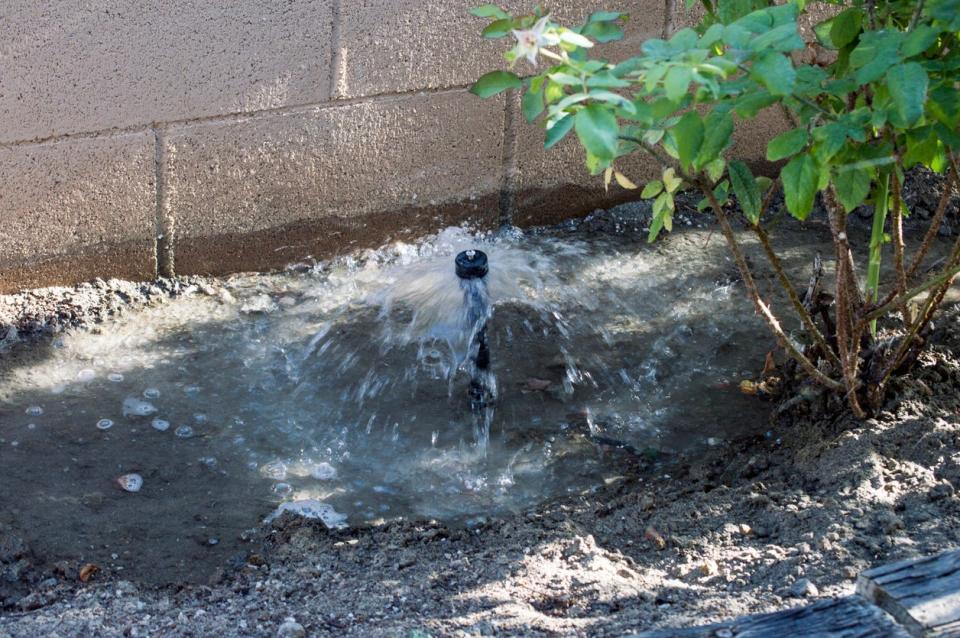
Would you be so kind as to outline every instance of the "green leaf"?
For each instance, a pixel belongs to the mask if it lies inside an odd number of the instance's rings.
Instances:
[[[674,66],[669,69],[666,75],[664,82],[664,86],[666,97],[673,102],[677,102],[687,94],[689,85],[692,79],[692,73],[689,67],[683,66]]]
[[[780,96],[791,94],[796,82],[796,72],[790,60],[783,55],[775,52],[767,52],[754,62],[750,74],[753,79],[765,87],[771,94]]]
[[[496,39],[501,38],[511,33],[511,32],[516,26],[513,20],[508,18],[496,20],[485,27],[481,33],[483,37],[490,39]]]
[[[641,199],[649,199],[659,195],[663,191],[664,187],[663,182],[656,180],[647,183],[641,193]]]
[[[532,123],[543,111],[545,107],[542,90],[536,91],[529,89],[524,94],[521,101],[521,109],[524,116],[528,123]]]
[[[693,166],[699,169],[719,157],[730,143],[734,127],[733,119],[729,113],[724,113],[714,110],[707,117],[704,122],[704,136],[703,141]]]
[[[591,14],[588,19],[588,23],[609,22],[618,20],[622,18],[627,20],[628,14],[620,12],[606,11],[598,11]]]
[[[554,123],[551,127],[547,128],[546,132],[544,148],[549,149],[559,142],[574,126],[574,115],[568,115]]]
[[[518,76],[510,72],[499,70],[490,72],[482,76],[477,81],[471,88],[470,92],[482,98],[488,98],[501,92],[508,89],[522,87],[522,82]]]
[[[777,161],[796,154],[804,148],[809,140],[809,135],[807,129],[803,128],[797,128],[774,137],[767,145],[767,159],[771,161]]]
[[[584,147],[592,154],[600,159],[609,161],[615,158],[618,142],[619,127],[615,116],[605,107],[595,104],[591,104],[579,111],[575,116],[575,129],[578,137]]]
[[[718,158],[704,165],[704,170],[711,181],[715,182],[721,178],[726,169],[726,161],[722,158]]]
[[[618,77],[607,71],[605,71],[589,76],[586,83],[588,88],[625,88],[631,86],[631,82]]]
[[[750,49],[754,51],[760,51],[769,50],[785,52],[803,48],[805,43],[798,33],[797,28],[795,23],[789,23],[778,26],[756,37],[750,44]]]
[[[762,196],[756,180],[744,162],[738,160],[730,163],[728,171],[733,189],[742,210],[752,224],[757,224],[760,218],[762,203]]]
[[[601,43],[620,40],[624,37],[624,30],[618,25],[612,22],[590,22],[582,29],[581,33]]]
[[[580,77],[564,72],[549,73],[550,80],[560,85],[581,87],[583,85],[583,81]]]
[[[675,141],[680,163],[684,168],[688,168],[700,149],[704,136],[704,125],[697,111],[690,110],[684,115],[672,130]]]
[[[744,118],[752,118],[756,116],[759,111],[777,102],[779,98],[771,95],[767,91],[757,90],[746,93],[742,96],[736,99],[734,109],[737,114]]]
[[[668,193],[673,193],[678,190],[682,183],[682,179],[676,175],[673,168],[668,168],[663,171],[662,176],[663,182]]]
[[[471,14],[477,17],[486,18],[508,19],[511,17],[498,6],[491,4],[486,4],[469,9]]]
[[[882,77],[889,68],[900,61],[899,46],[903,37],[903,33],[898,31],[878,31],[864,33],[861,37],[858,46],[850,53],[850,65],[856,70],[855,79],[860,85],[872,82]]]
[[[872,181],[872,173],[863,167],[846,170],[841,170],[832,178],[837,197],[847,213],[851,212],[861,204],[869,193]]]
[[[929,81],[926,70],[919,63],[909,62],[891,67],[887,72],[886,78],[891,97],[899,114],[907,126],[912,126],[923,116]]]
[[[829,35],[834,47],[838,49],[842,48],[854,41],[859,34],[861,29],[863,16],[861,9],[857,8],[849,8],[836,16],[832,19]]]
[[[781,175],[786,203],[789,212],[795,217],[801,220],[806,219],[812,209],[820,178],[820,171],[815,161],[808,155],[797,155],[782,170]]]
[[[939,36],[939,30],[927,24],[920,24],[911,32],[906,37],[901,45],[900,50],[901,55],[905,58],[913,57],[922,53],[935,43]]]

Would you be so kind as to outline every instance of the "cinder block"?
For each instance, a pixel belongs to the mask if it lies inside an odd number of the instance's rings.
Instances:
[[[129,3],[37,2],[30,0],[4,0],[0,20],[0,142],[40,139],[62,134],[137,126],[152,123],[266,109],[324,101],[329,96],[333,0],[201,2],[186,0]]]
[[[504,105],[502,99],[482,100],[462,90],[388,98],[217,123],[173,127],[164,136],[165,209],[172,232],[176,273],[217,273],[282,266],[308,256],[321,258],[358,247],[377,245],[389,239],[414,237],[419,233],[468,219],[489,226],[497,219],[501,168]]]
[[[337,97],[356,97],[421,89],[466,86],[488,71],[506,67],[502,54],[514,44],[512,36],[498,40],[486,40],[480,34],[487,21],[469,15],[469,8],[480,4],[475,0],[393,0],[388,3],[375,0],[360,0],[343,7],[341,14]],[[631,13],[626,39],[620,43],[604,45],[605,55],[624,57],[627,51],[637,51],[643,39],[661,35],[664,18],[663,2],[651,0],[623,2],[623,10]],[[561,24],[572,25],[581,22],[592,12],[608,8],[607,3],[596,0],[572,0],[561,3],[553,14]],[[537,2],[512,0],[500,4],[507,10],[520,15],[532,11]],[[528,73],[531,68],[524,62],[517,65],[518,73]]]
[[[147,279],[155,276],[155,139],[149,132],[90,139],[76,139],[50,143],[0,147],[0,293],[55,283],[74,283],[96,277],[112,276],[133,279]]]

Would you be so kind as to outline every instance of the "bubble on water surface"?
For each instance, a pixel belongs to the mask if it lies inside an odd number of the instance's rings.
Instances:
[[[196,423],[200,424],[205,423],[208,421],[208,416],[202,413],[197,413],[192,416],[193,417]]]
[[[162,432],[168,430],[170,426],[170,422],[160,418],[156,418],[152,420],[151,425],[154,429]]]
[[[152,404],[135,397],[129,397],[124,400],[122,410],[124,416],[148,416],[157,412],[157,408]]]
[[[330,464],[326,462],[321,462],[314,466],[310,473],[313,478],[320,480],[331,480],[337,478],[337,470]]]
[[[106,430],[111,428],[114,424],[111,419],[104,418],[99,420],[96,424],[97,429],[102,430]]]
[[[38,416],[42,415],[44,411],[42,407],[38,406],[31,406],[25,409],[25,413],[30,416]]]
[[[143,396],[148,399],[155,399],[159,397],[161,393],[158,389],[154,388],[148,388],[143,391]]]
[[[285,463],[278,461],[273,461],[262,466],[260,470],[261,473],[264,477],[276,480],[282,480],[286,478],[288,474],[288,469]]]
[[[84,383],[89,382],[94,380],[96,376],[96,373],[93,369],[87,368],[80,370],[77,374],[77,380]]]
[[[183,425],[178,427],[175,431],[175,435],[180,438],[190,438],[194,436],[194,431],[192,427],[185,425]]]
[[[268,524],[280,517],[285,511],[301,517],[320,520],[328,529],[343,529],[347,527],[347,515],[339,513],[330,505],[314,499],[303,499],[282,504],[262,522]]]
[[[141,475],[134,473],[130,473],[117,477],[116,482],[120,488],[128,492],[139,492],[143,485],[143,479]]]
[[[36,429],[36,424],[34,423],[30,423],[26,426],[28,430],[32,430]]]
[[[120,373],[110,373],[107,377],[109,381],[116,383],[124,381],[124,375]]]

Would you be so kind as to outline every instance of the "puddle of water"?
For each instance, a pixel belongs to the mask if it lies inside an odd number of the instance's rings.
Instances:
[[[596,446],[589,434],[623,440],[639,450],[684,450],[763,426],[763,406],[735,391],[737,381],[761,365],[768,340],[756,338],[759,324],[739,290],[727,283],[718,239],[704,250],[705,232],[678,234],[667,246],[607,237],[584,240],[543,236],[484,238],[451,228],[427,241],[338,260],[308,273],[231,278],[216,297],[193,295],[104,324],[97,332],[65,335],[51,345],[9,354],[0,364],[0,484],[5,485],[0,521],[16,524],[40,555],[96,562],[145,581],[205,580],[217,565],[242,553],[241,532],[260,523],[283,502],[308,501],[302,508],[350,525],[397,517],[436,518],[462,522],[525,508],[552,497],[587,490],[620,473],[631,457]],[[492,310],[487,332],[497,397],[485,420],[471,412],[465,363],[470,331],[464,329],[463,292],[453,271],[453,255],[466,248],[482,248],[491,260],[487,284]]]

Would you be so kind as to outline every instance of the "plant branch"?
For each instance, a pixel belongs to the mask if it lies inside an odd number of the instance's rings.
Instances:
[[[947,154],[950,165],[949,175],[944,185],[944,190],[942,194],[930,226],[918,250],[914,255],[907,273],[907,279],[913,278],[920,267],[934,240],[938,233],[945,215],[954,186],[960,183],[960,174],[958,170],[956,159],[951,152]]]
[[[781,345],[804,369],[812,377],[830,389],[837,391],[845,389],[843,384],[829,377],[819,370],[783,330],[778,320],[761,297],[748,265],[727,216],[714,194],[710,184],[701,179],[695,180],[684,177],[697,184],[708,199],[720,224],[721,230],[730,248],[750,297],[758,313],[762,317]]]
[[[840,207],[833,191],[826,192],[825,200],[836,252],[835,296],[837,343],[848,403],[854,415],[858,418],[865,418],[865,413],[860,405],[856,394],[859,353],[860,334],[853,322],[853,310],[851,300],[859,291],[852,272],[852,257],[846,236],[846,218]]]
[[[906,303],[911,299],[953,278],[955,275],[960,274],[960,265],[956,265],[947,268],[935,277],[905,292],[905,293],[874,309],[860,318],[859,323],[861,327],[865,327],[871,321],[882,317],[894,309]]]
[[[925,0],[918,0],[916,7],[908,27],[907,32],[913,32],[919,23],[925,3]]]
[[[752,227],[760,242],[777,277],[792,303],[804,326],[822,352],[838,369],[843,369],[840,360],[829,345],[797,293],[795,288],[785,272],[781,261],[774,251],[770,242],[768,234],[758,223]]]
[[[894,251],[894,263],[897,280],[896,289],[898,294],[904,294],[907,289],[907,278],[904,263],[904,245],[902,219],[901,185],[895,169],[891,175],[893,190],[893,217],[891,221],[892,236]],[[899,308],[905,325],[910,325],[912,321],[908,305],[904,304]]]

